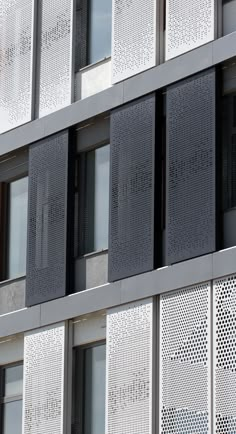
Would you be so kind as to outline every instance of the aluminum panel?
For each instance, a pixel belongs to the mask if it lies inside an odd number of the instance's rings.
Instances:
[[[112,15],[112,82],[113,84],[146,70],[156,65],[157,49],[159,45],[159,28],[157,28],[157,2],[154,0],[113,0]]]
[[[236,275],[233,275],[214,281],[214,308],[213,306],[214,317],[213,321],[214,327],[214,432],[217,434],[233,434],[236,430]]]
[[[108,271],[109,281],[117,280],[154,269],[154,220],[153,216],[154,204],[154,158],[155,136],[155,95],[151,95],[115,110],[111,115],[111,150],[110,205]]]
[[[65,323],[59,324],[35,330],[25,334],[24,343],[24,374],[23,397],[23,434],[63,434],[64,392],[65,362]]]
[[[33,28],[34,0],[0,0],[0,95],[0,134],[32,120],[32,66]]]
[[[42,117],[71,104],[72,100],[72,30],[73,0],[39,0],[38,10],[39,22],[39,33],[37,73],[37,103],[38,117]]]
[[[153,328],[153,303],[152,299],[147,299],[140,302],[130,303],[108,311],[107,318],[107,374],[106,397],[106,434],[138,434],[136,433],[148,434],[152,434],[152,350]]]
[[[173,263],[191,258],[215,251],[216,247],[216,194],[215,190],[216,178],[216,77],[215,69],[210,69],[167,88],[167,164],[166,168],[167,180],[167,264]]]
[[[26,280],[26,305],[29,306],[66,295],[67,287],[67,235],[68,215],[69,207],[68,203],[69,155],[69,145],[68,130],[30,146],[29,153],[29,194],[28,227],[27,267]]]
[[[177,0],[166,0],[166,31],[165,58],[167,60],[180,55],[188,51],[196,48],[213,40],[215,35],[216,15],[216,0]]]
[[[210,284],[206,283],[193,287],[177,291],[167,295],[161,295],[160,300],[160,422],[159,433],[192,434],[204,434],[209,433],[211,424],[210,417]]]

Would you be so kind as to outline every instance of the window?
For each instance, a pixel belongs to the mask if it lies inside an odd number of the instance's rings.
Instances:
[[[23,378],[23,364],[18,364],[20,365],[16,365],[2,368],[1,372],[2,384],[1,390],[2,390],[1,402],[2,408],[2,434],[21,434],[22,430],[22,400]]]
[[[104,343],[102,343],[95,346],[83,347],[79,347],[74,350],[74,379],[73,404],[73,413],[72,434],[105,434],[105,373],[106,347]]]
[[[79,234],[79,255],[108,249],[108,228],[109,206],[109,171],[110,145],[106,145],[91,151],[80,155],[79,160],[78,176],[79,194],[79,223],[80,227]]]
[[[236,9],[236,0],[224,0],[222,1],[223,5],[223,35],[226,35],[231,33],[235,31],[236,29],[235,17]]]
[[[75,44],[75,70],[76,72],[87,65],[95,63],[111,55],[111,24],[112,4],[112,0],[76,0],[76,21]]]
[[[112,0],[90,0],[89,3],[88,35],[88,64],[91,64],[111,55],[111,22]]]
[[[222,99],[222,141],[221,158],[220,160],[222,168],[222,212],[222,240],[223,248],[228,248],[236,245],[236,231],[235,227],[236,211],[236,77],[235,58],[234,60],[224,63],[222,70],[222,76],[223,80],[222,85],[223,94]]]
[[[8,231],[8,245],[7,278],[11,279],[26,273],[26,253],[27,231],[27,216],[28,194],[28,176],[9,183],[8,186],[8,211],[9,209],[8,220],[9,224]]]

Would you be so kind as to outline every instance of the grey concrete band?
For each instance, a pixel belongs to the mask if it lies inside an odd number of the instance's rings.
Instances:
[[[118,305],[153,296],[166,292],[186,287],[235,273],[236,253],[236,247],[234,247],[215,253],[200,257],[171,266],[162,268],[157,270],[91,289],[29,308],[24,309],[0,316],[0,337],[7,336],[76,317],[101,310],[113,307]]]

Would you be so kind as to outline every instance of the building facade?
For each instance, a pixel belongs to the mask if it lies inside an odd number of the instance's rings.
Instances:
[[[236,0],[0,0],[0,395],[1,403],[0,434],[236,434]]]

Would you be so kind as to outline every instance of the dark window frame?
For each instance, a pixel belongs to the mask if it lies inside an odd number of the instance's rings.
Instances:
[[[106,341],[107,340],[103,339],[98,341],[94,341],[90,343],[73,347],[73,355],[72,376],[73,380],[72,395],[72,413],[71,434],[84,434],[84,419],[85,408],[84,404],[85,390],[85,351],[92,348],[97,347],[104,345],[106,346]],[[76,417],[76,409],[79,415]],[[76,406],[78,402],[78,407]],[[76,372],[78,375],[77,377]],[[105,396],[104,401],[105,403]]]
[[[222,207],[224,212],[236,208],[236,162],[235,158],[236,152],[236,91],[227,94],[223,95],[222,112],[222,122],[223,126],[222,131],[222,151],[223,155],[222,162],[222,178],[223,176],[222,189],[223,203]]]
[[[76,0],[75,9],[75,21],[74,44],[74,58],[75,64],[74,68],[76,73],[80,71],[80,70],[88,65],[88,4],[88,0]],[[80,29],[79,27],[80,24]]]
[[[9,193],[10,183],[20,179],[28,176],[28,149],[23,149],[23,150],[10,153],[0,157],[0,282],[7,280],[14,280],[14,278],[8,278],[8,263],[9,247],[8,243],[9,237]]]
[[[18,401],[22,401],[22,406],[23,404],[23,391],[22,389],[22,394],[8,396],[7,398],[5,395],[5,371],[6,369],[18,366],[22,366],[23,368],[23,360],[15,362],[0,366],[0,427],[1,433],[3,433],[4,427],[4,404],[5,404]],[[23,380],[23,376],[22,374],[22,378]]]
[[[89,62],[89,50],[91,35],[90,27],[91,5],[91,0],[76,0],[75,13],[75,28],[74,45],[75,65],[74,69],[76,74],[82,69],[99,63],[110,58],[111,54],[94,62]],[[112,26],[112,13],[111,15],[111,28]],[[79,23],[81,28],[78,33]],[[112,53],[112,39],[111,42],[111,51]]]
[[[110,145],[110,139],[107,139],[98,144],[95,144],[88,148],[88,149],[78,153],[76,156],[75,168],[75,245],[74,254],[75,258],[82,258],[88,255],[98,254],[102,252],[108,252],[108,247],[104,249],[100,250],[94,250],[90,252],[86,252],[85,232],[86,230],[85,226],[86,204],[87,187],[86,182],[86,155],[90,152],[95,151],[105,146]],[[110,157],[109,159],[109,171],[110,169]]]
[[[22,175],[12,179],[6,182],[6,205],[5,203],[7,217],[6,232],[5,252],[4,257],[5,255],[5,275],[7,280],[13,280],[19,277],[14,277],[10,278],[9,275],[9,265],[10,247],[9,243],[10,229],[10,184],[13,182],[20,180],[24,178],[28,178],[28,172],[24,172],[26,173],[22,173]],[[19,278],[27,274],[25,270],[25,274],[21,276],[20,274]],[[25,254],[26,256],[26,251]]]

